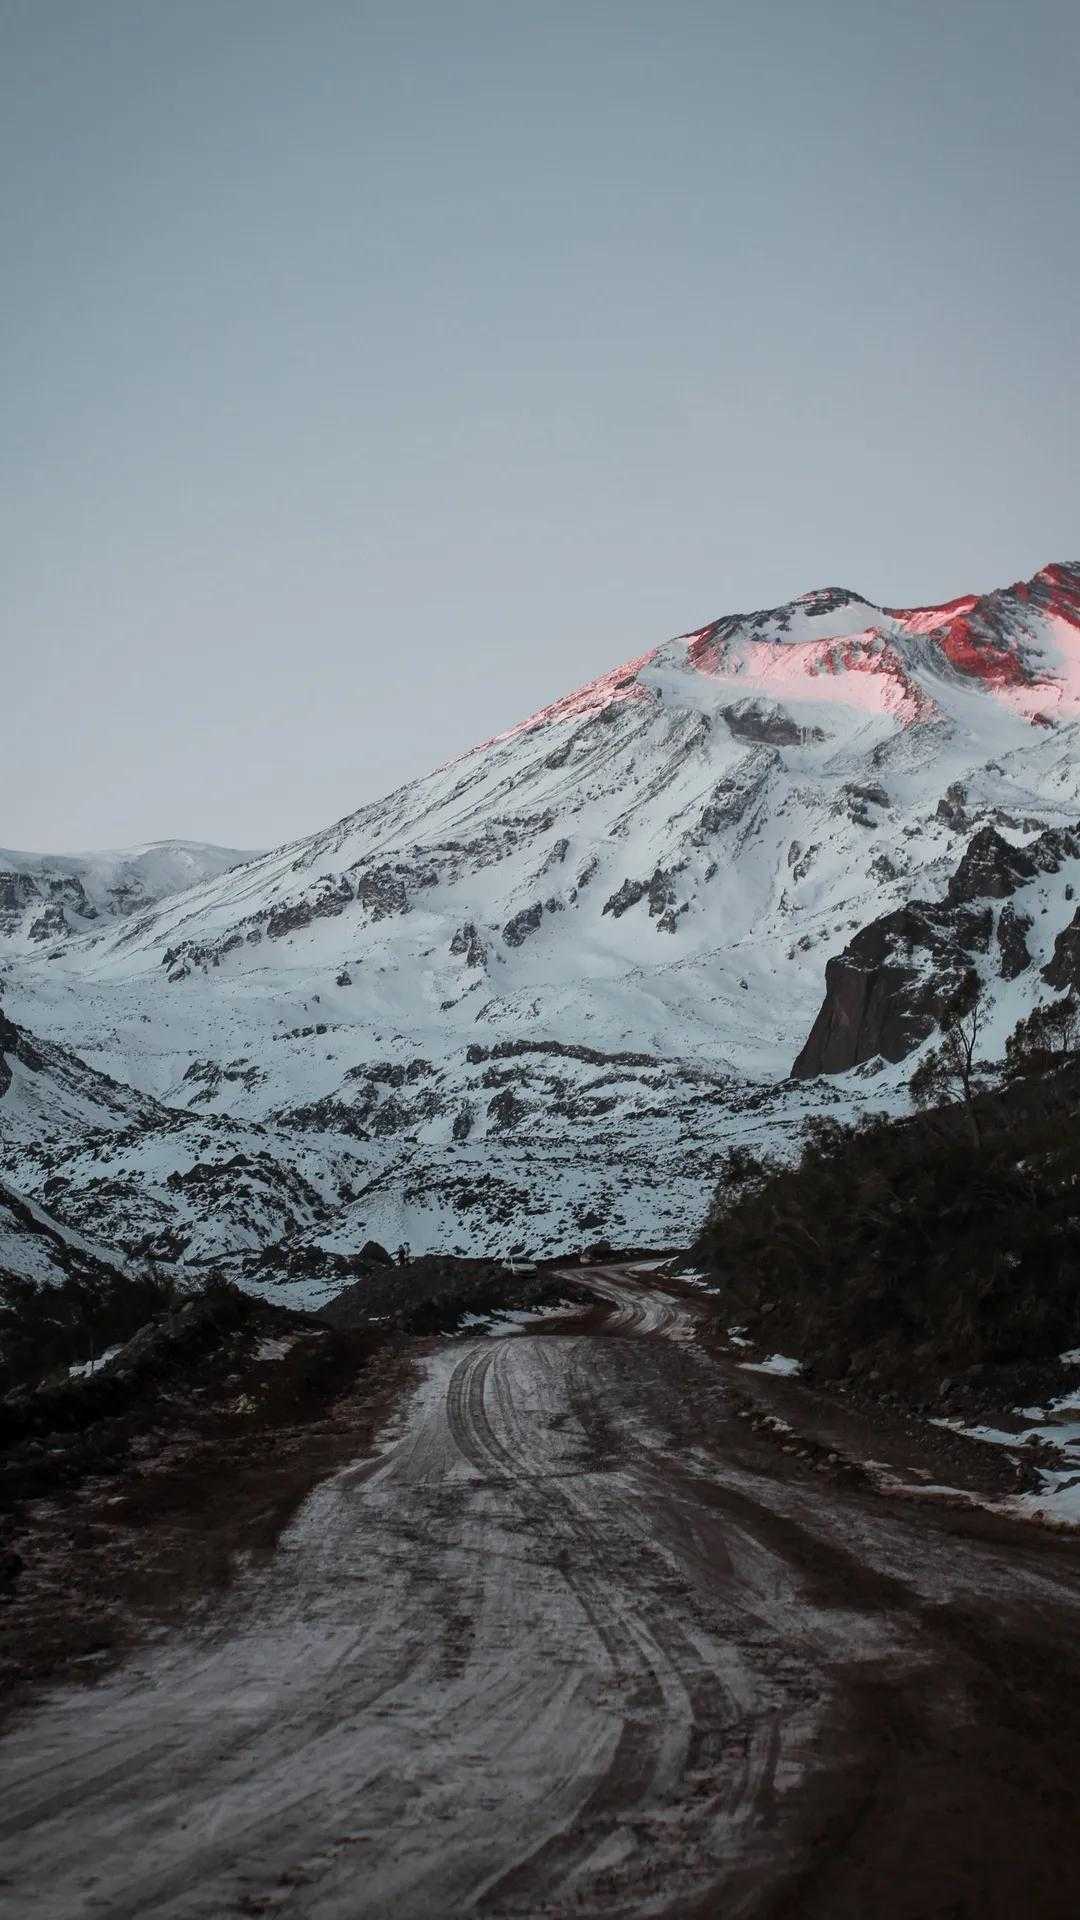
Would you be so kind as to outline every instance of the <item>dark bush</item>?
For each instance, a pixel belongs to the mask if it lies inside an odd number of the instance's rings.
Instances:
[[[827,1376],[872,1368],[891,1377],[1048,1357],[1080,1343],[1080,1132],[1072,1106],[1067,1113],[1019,1110],[978,1143],[952,1112],[913,1120],[874,1119],[856,1127],[821,1121],[814,1126],[800,1161],[790,1166],[752,1160],[740,1149],[729,1157],[695,1253],[722,1287],[724,1323],[783,1327]]]
[[[123,1274],[102,1269],[90,1275],[69,1275],[60,1284],[47,1284],[0,1273],[0,1392],[21,1383],[35,1383],[56,1369],[90,1361],[109,1348],[126,1340],[151,1318],[176,1303],[181,1293],[171,1276],[150,1270]]]

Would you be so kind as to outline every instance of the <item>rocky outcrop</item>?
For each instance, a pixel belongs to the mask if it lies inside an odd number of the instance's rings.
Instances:
[[[1049,985],[1059,991],[1071,988],[1080,988],[1080,909],[1077,910],[1068,925],[1058,934],[1051,959],[1042,970],[1042,977]]]
[[[464,957],[466,966],[472,968],[483,966],[486,958],[486,947],[474,923],[468,922],[457,929],[450,942],[451,955]]]
[[[842,954],[827,962],[825,999],[807,1041],[791,1070],[798,1079],[845,1071],[879,1055],[891,1063],[903,1059],[931,1033],[939,1007],[970,965],[973,955],[987,951],[993,926],[992,909],[935,907],[925,903],[913,903],[873,922],[856,935]]]
[[[1032,849],[1014,847],[993,827],[987,826],[975,833],[948,884],[947,899],[952,903],[962,903],[985,898],[1009,898],[1022,884],[1035,877],[1039,869],[1039,862]]]
[[[39,942],[64,937],[71,931],[62,906],[56,902],[51,902],[31,924],[29,930],[29,937],[32,941]]]
[[[1026,937],[1033,924],[1032,915],[1018,910],[1010,899],[1002,908],[997,927],[997,940],[1000,952],[999,973],[1003,979],[1012,980],[1028,969],[1032,959]]]
[[[560,837],[553,844],[539,870],[540,876],[565,863],[570,846],[569,838]]]
[[[488,1105],[488,1113],[493,1129],[500,1132],[510,1131],[517,1126],[528,1110],[527,1105],[516,1096],[512,1088],[508,1086],[493,1096]]]
[[[776,751],[758,745],[730,772],[722,776],[715,784],[696,825],[689,835],[690,844],[702,849],[718,836],[753,819],[766,801],[771,778],[780,761]]]
[[[6,1093],[11,1083],[11,1070],[6,1056],[15,1054],[19,1038],[18,1031],[0,1010],[0,1099]]]
[[[995,923],[991,900],[1005,901],[996,925],[1000,976],[1013,980],[1032,963],[1026,937],[1033,917],[1014,906],[1012,895],[1041,874],[1056,873],[1065,859],[1080,857],[1080,828],[1047,828],[1025,847],[1013,846],[991,825],[974,833],[947,887],[945,900],[938,904],[916,901],[863,927],[841,954],[827,962],[825,998],[810,1034],[793,1067],[796,1078],[843,1072],[878,1055],[893,1063],[904,1058],[931,1033],[938,1010],[976,958],[987,953]],[[1053,958],[1042,974],[1050,986],[1080,986],[1080,912],[1058,937]]]
[[[747,697],[721,709],[726,724],[733,735],[756,743],[777,747],[821,742],[827,737],[819,726],[801,727],[782,705],[765,697]]]
[[[676,896],[675,876],[684,870],[685,862],[680,862],[668,870],[658,866],[649,879],[627,878],[604,904],[603,913],[617,919],[644,899],[648,900],[649,915],[658,921],[658,931],[675,932],[678,916],[687,911],[687,902],[676,908]]]
[[[0,874],[0,912],[20,912],[31,899],[39,897],[39,890],[33,878],[24,873],[4,869]]]
[[[971,820],[966,808],[967,790],[962,782],[953,782],[938,802],[936,810],[937,817],[954,832],[963,832],[970,829]]]
[[[6,1093],[11,1083],[11,1060],[17,1059],[32,1073],[42,1072],[44,1064],[41,1054],[31,1038],[0,1012],[0,1099]],[[78,1068],[82,1068],[82,1062],[73,1054],[68,1059]],[[98,1076],[108,1085],[116,1084],[108,1081],[106,1076]]]
[[[19,872],[5,870],[0,872],[0,922],[0,931],[13,932],[30,901],[40,898],[39,890],[32,876]]]
[[[383,864],[371,870],[358,881],[356,889],[356,900],[367,908],[373,921],[407,913],[409,909],[409,898],[402,872]]]
[[[542,902],[537,902],[513,916],[503,928],[503,938],[507,945],[517,948],[523,945],[525,940],[541,926],[544,909]]]
[[[842,788],[842,799],[850,819],[858,825],[875,830],[879,821],[872,809],[889,810],[892,802],[887,791],[878,783],[864,784],[849,782]]]
[[[347,878],[342,874],[336,883],[327,878],[313,897],[286,903],[272,911],[266,922],[266,933],[270,938],[275,939],[310,925],[315,919],[339,916],[353,899],[353,890]],[[232,945],[240,945],[240,938],[235,936]],[[362,897],[358,888],[357,897]]]
[[[617,919],[641,901],[649,890],[649,880],[626,878],[604,904],[603,913]]]

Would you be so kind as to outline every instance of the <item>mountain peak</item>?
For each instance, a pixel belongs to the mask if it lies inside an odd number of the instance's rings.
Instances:
[[[1080,818],[1080,565],[1055,563],[1017,585],[928,606],[886,609],[841,586],[817,588],[782,606],[724,616],[610,669],[459,759],[317,833],[176,891],[159,865],[176,847],[142,849],[154,872],[0,869],[0,937],[17,921],[4,962],[5,1013],[34,1037],[35,1064],[16,1052],[0,1107],[0,1143],[17,1179],[66,1218],[143,1257],[236,1258],[282,1231],[348,1247],[368,1238],[474,1251],[573,1244],[581,1214],[603,1217],[614,1238],[675,1240],[695,1222],[718,1133],[769,1143],[819,1105],[900,1098],[892,1067],[841,1093],[792,1093],[785,1079],[820,1005],[826,962],[884,916],[903,972],[912,900],[928,903],[927,940],[956,931],[937,909],[965,837],[989,829],[1022,847],[1043,828],[1059,835],[1010,921],[979,900],[964,922],[1006,1031],[1033,1003],[1074,912],[1080,857],[1060,835]]]

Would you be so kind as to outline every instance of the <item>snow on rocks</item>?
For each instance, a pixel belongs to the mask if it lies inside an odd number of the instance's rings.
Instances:
[[[101,906],[119,868],[51,862],[55,878],[78,880],[98,917],[68,912],[64,938],[28,938],[39,869],[10,863],[12,939],[4,951],[4,1009],[46,1068],[16,1060],[0,1104],[0,1144],[19,1188],[112,1245],[197,1267],[276,1242],[350,1250],[370,1236],[423,1249],[542,1254],[596,1239],[678,1244],[699,1224],[722,1150],[734,1142],[787,1153],[812,1114],[900,1109],[909,1067],[860,1054],[854,1071],[795,1084],[788,1078],[821,1004],[825,965],[862,929],[918,900],[943,908],[967,838],[991,829],[1021,862],[1042,833],[1071,831],[1080,817],[1080,567],[1052,567],[1019,586],[930,608],[883,609],[843,588],[816,591],[782,608],[729,616],[645,653],[437,771],[307,838],[255,858],[198,848],[183,892],[173,854],[144,848],[139,908],[118,917]],[[964,909],[988,928],[978,962],[993,990],[995,1042],[1048,990],[1040,969],[1068,954],[1080,861],[1065,851],[1006,896],[996,885]]]

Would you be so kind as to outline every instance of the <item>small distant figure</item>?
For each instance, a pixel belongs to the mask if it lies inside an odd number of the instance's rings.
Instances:
[[[409,1243],[403,1242],[397,1250],[397,1258],[399,1266],[404,1266],[408,1263],[410,1256],[410,1250]]]

